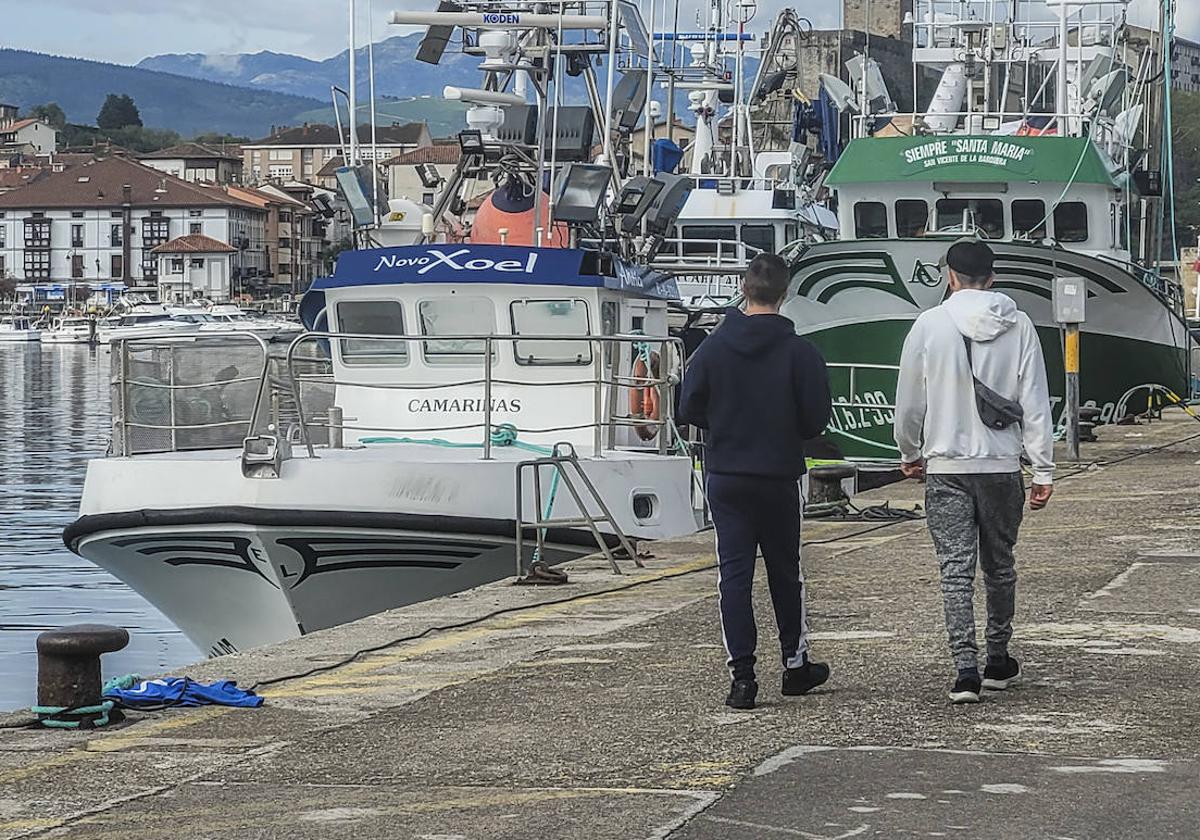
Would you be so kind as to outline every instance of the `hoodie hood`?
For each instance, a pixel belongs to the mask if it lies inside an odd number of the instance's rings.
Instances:
[[[725,319],[713,336],[720,335],[722,343],[740,355],[753,358],[763,355],[775,345],[795,335],[795,327],[791,320],[781,315],[767,314],[749,316],[736,308],[731,308],[726,311]]]
[[[1018,310],[1014,301],[1004,294],[988,290],[964,289],[952,294],[942,305],[961,334],[977,342],[991,341],[1016,325]]]

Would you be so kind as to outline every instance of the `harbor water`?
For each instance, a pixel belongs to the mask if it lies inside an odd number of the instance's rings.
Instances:
[[[75,518],[88,459],[103,455],[108,445],[110,414],[108,349],[77,345],[44,345],[0,344],[0,491],[3,498],[0,543],[0,710],[29,706],[35,701],[36,662],[35,639],[41,631],[72,623],[103,622],[128,628],[132,641],[125,650],[105,657],[106,676],[121,673],[151,674],[202,658],[200,652],[161,613],[121,582],[64,548],[61,529]]]

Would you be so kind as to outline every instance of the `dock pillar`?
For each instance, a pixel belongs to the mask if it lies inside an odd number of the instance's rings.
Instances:
[[[809,509],[824,505],[838,504],[848,500],[842,482],[846,479],[855,478],[858,469],[850,464],[832,464],[812,467],[808,473],[808,493],[806,505]]]
[[[1079,461],[1080,428],[1079,411],[1080,402],[1079,383],[1079,354],[1080,332],[1078,323],[1067,323],[1066,327],[1064,356],[1066,379],[1065,398],[1066,438],[1069,461]]]
[[[67,710],[95,708],[100,704],[102,685],[100,659],[101,654],[118,651],[127,646],[130,637],[126,629],[100,624],[78,624],[41,633],[37,638],[38,668],[37,700],[39,709],[57,708]],[[88,714],[74,716],[83,726]],[[94,717],[102,716],[98,711]]]

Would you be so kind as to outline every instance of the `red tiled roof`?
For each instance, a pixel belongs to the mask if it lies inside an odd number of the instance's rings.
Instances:
[[[151,253],[181,254],[198,253],[234,253],[236,249],[227,244],[216,239],[202,234],[191,234],[178,237],[153,248]]]
[[[220,190],[191,183],[122,157],[111,157],[72,167],[62,172],[53,173],[21,188],[0,196],[0,209],[32,209],[55,208],[83,209],[94,208],[120,208],[123,202],[123,185],[130,185],[132,205],[137,208],[224,206],[245,207],[253,205],[234,198]]]
[[[9,132],[14,132],[33,124],[39,122],[39,120],[31,118],[17,120],[17,121],[6,127],[0,128],[0,132],[6,133]]]
[[[0,169],[0,190],[13,190],[23,187],[44,176],[48,170],[30,167],[30,168],[11,168]]]
[[[461,148],[456,141],[452,143],[438,143],[428,146],[419,147],[413,150],[399,154],[385,161],[384,166],[411,165],[426,163],[454,165],[458,163],[461,157]]]
[[[191,142],[187,142],[156,151],[138,155],[139,159],[223,159],[237,161],[241,161],[240,146],[232,150]]]
[[[245,144],[250,147],[265,146],[336,146],[342,144],[343,138],[336,127],[325,124],[310,124],[303,126],[280,130],[270,136]],[[393,126],[377,126],[376,135],[379,143],[390,145],[417,145],[421,140],[426,129],[425,123],[408,123],[403,125]],[[359,143],[367,144],[371,143],[371,131],[369,125],[364,126],[360,125],[357,129]]]

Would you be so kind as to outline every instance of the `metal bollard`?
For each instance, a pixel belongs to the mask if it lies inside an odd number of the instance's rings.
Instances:
[[[331,406],[328,410],[328,445],[330,449],[340,449],[344,447],[344,430],[343,425],[344,421],[343,410],[340,406]]]
[[[69,710],[97,706],[101,701],[102,682],[101,677],[100,654],[122,650],[129,642],[129,634],[125,629],[102,624],[79,624],[41,633],[37,638],[38,668],[37,698],[39,707],[58,707]]]
[[[855,477],[857,473],[857,468],[850,464],[835,464],[812,467],[808,473],[808,494],[807,505],[811,507],[838,503],[848,500],[841,484],[843,480]]]

